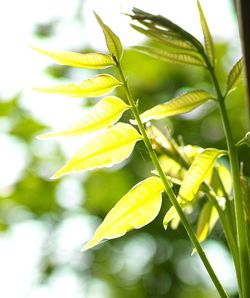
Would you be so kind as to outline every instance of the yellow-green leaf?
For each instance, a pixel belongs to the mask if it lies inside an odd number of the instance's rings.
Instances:
[[[241,174],[240,178],[243,203],[245,219],[249,222],[250,222],[250,190],[249,185],[248,178],[242,174]]]
[[[189,53],[174,52],[170,52],[166,50],[158,48],[155,48],[143,46],[136,46],[132,48],[134,48],[141,52],[142,52],[157,59],[164,60],[162,61],[180,64],[189,64],[199,66],[204,66],[204,63],[200,57]]]
[[[122,55],[122,47],[121,42],[117,35],[105,24],[103,22],[101,18],[94,12],[96,18],[103,31],[105,38],[107,47],[111,56],[116,58],[117,62],[118,61],[121,59]]]
[[[193,200],[197,193],[202,182],[206,179],[212,168],[217,158],[225,154],[225,151],[210,148],[205,150],[198,155],[190,167],[186,175],[185,176],[178,195],[178,199],[184,202],[189,202]]]
[[[186,170],[180,164],[170,157],[166,155],[162,155],[159,159],[160,164],[165,174],[171,177],[172,178],[177,179],[181,181],[183,180],[186,173]]]
[[[196,108],[210,99],[214,99],[213,98],[210,94],[206,92],[201,90],[196,90],[198,91],[194,91],[188,92],[173,99],[163,104],[158,105],[146,111],[139,116],[144,123],[150,120],[155,119],[155,120],[180,114],[189,112]]]
[[[80,53],[65,51],[55,52],[49,51],[35,47],[32,47],[32,49],[40,53],[49,57],[58,63],[64,65],[82,68],[93,69],[101,69],[109,67],[115,64],[114,63],[114,62],[110,56],[104,54],[98,53],[88,53],[84,54]]]
[[[205,45],[206,53],[212,66],[214,66],[215,55],[214,54],[214,48],[212,39],[206,19],[199,1],[197,1],[197,4],[200,16],[200,21],[203,32],[204,39]]]
[[[91,78],[83,81],[78,84],[70,83],[72,84],[56,86],[45,88],[35,88],[34,90],[46,93],[53,94],[59,94],[74,97],[96,97],[107,94],[108,93],[118,86],[119,86],[123,83],[120,82],[114,77],[110,75],[106,74],[101,74],[103,75],[98,75]]]
[[[82,135],[87,133],[91,133],[113,125],[117,121],[118,121],[124,111],[130,107],[123,102],[120,98],[112,96],[107,96],[100,101],[85,114],[82,119],[77,122],[67,129],[62,131],[45,133],[39,136],[40,139],[44,139],[57,137],[72,136],[77,136]]]
[[[207,237],[209,233],[213,228],[215,224],[218,219],[218,213],[216,209],[213,205],[212,202],[209,201],[205,203],[200,213],[198,221],[196,235],[197,233],[197,238],[199,241],[200,242],[204,241]]]
[[[235,64],[230,71],[228,75],[227,82],[227,93],[228,93],[234,90],[237,86],[237,85],[241,80],[243,76],[243,61],[241,57]]]
[[[141,27],[131,24],[131,27],[141,33],[147,36],[156,40],[169,47],[172,47],[178,49],[190,51],[196,51],[196,50],[192,44],[188,41],[184,39],[177,35],[178,34],[173,35],[173,32],[169,32],[165,30],[155,29],[145,29]]]
[[[225,192],[226,192],[228,196],[231,192],[232,188],[232,178],[230,172],[226,166],[218,162],[214,168],[212,178],[210,183],[214,191],[218,197],[225,197]]]
[[[168,226],[168,224],[169,222],[178,216],[178,214],[174,206],[171,206],[169,210],[167,212],[163,220],[163,225],[166,230]],[[180,205],[180,202],[179,203]]]
[[[150,223],[156,217],[160,210],[161,206],[161,194],[164,190],[164,186],[161,180],[157,177],[151,177],[134,186],[114,207],[113,207],[95,233],[93,237],[83,248],[84,251],[95,246],[105,239],[114,239],[122,236],[132,229],[138,229]]]
[[[139,134],[131,125],[123,123],[117,123],[117,124],[106,130],[99,135],[92,139],[71,158],[66,165],[53,175],[52,179],[58,178],[64,175],[85,170],[89,170],[97,168],[106,167],[110,167],[121,162],[127,158],[132,152],[136,142],[142,138]]]

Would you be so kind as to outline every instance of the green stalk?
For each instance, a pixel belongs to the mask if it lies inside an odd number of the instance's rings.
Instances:
[[[117,69],[120,75],[127,98],[134,116],[137,122],[138,127],[143,138],[145,146],[156,169],[165,187],[165,191],[169,198],[172,204],[175,208],[187,233],[198,253],[206,269],[219,293],[221,297],[228,297],[223,287],[217,277],[206,256],[195,234],[192,229],[192,228],[187,220],[183,211],[179,204],[170,184],[161,167],[157,156],[151,145],[150,141],[147,135],[146,131],[140,118],[139,112],[136,104],[131,93],[124,75],[119,62],[115,60]]]
[[[228,220],[227,214],[222,210],[216,198],[216,195],[211,191],[207,185],[205,185],[207,189],[206,194],[212,202],[216,209],[219,215],[220,220],[226,237],[229,248],[233,257],[237,278],[239,289],[240,297],[241,295],[241,282],[240,267],[238,249],[237,244],[232,231],[230,223]]]
[[[240,175],[239,165],[237,151],[233,141],[232,135],[230,127],[229,120],[225,105],[224,98],[221,91],[217,78],[215,74],[214,69],[211,65],[205,53],[201,53],[205,61],[214,85],[217,94],[220,111],[225,135],[228,149],[230,163],[233,182],[234,192],[234,200],[236,220],[237,240],[239,253],[242,290],[242,298],[250,298],[250,287],[249,278],[250,274],[249,257],[249,251],[248,246],[246,224],[244,218],[243,203],[241,194]]]

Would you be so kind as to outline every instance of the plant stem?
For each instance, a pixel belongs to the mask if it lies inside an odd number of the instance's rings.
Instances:
[[[207,65],[208,70],[212,79],[217,94],[221,116],[227,144],[232,175],[234,191],[234,199],[236,220],[237,240],[239,253],[240,265],[242,289],[242,297],[246,298],[250,297],[250,287],[249,278],[250,274],[249,259],[249,252],[248,248],[247,235],[246,224],[244,218],[244,214],[243,203],[241,194],[240,175],[239,165],[237,151],[233,141],[232,135],[230,127],[229,120],[225,105],[224,98],[221,91],[217,78],[215,74],[214,69],[211,65],[205,53],[201,53]]]
[[[229,248],[233,257],[235,269],[236,271],[237,279],[239,287],[239,292],[241,297],[241,284],[240,267],[238,249],[237,245],[233,232],[231,228],[231,224],[228,220],[227,214],[222,210],[218,202],[215,194],[211,191],[207,185],[205,186],[209,189],[206,193],[206,194],[212,202],[216,209],[219,215],[220,220],[226,237]]]
[[[175,208],[187,233],[198,253],[207,271],[211,278],[221,297],[228,297],[225,291],[217,277],[206,256],[197,238],[185,216],[184,212],[180,206],[174,193],[169,182],[162,169],[157,156],[155,152],[152,147],[143,124],[140,118],[139,112],[136,104],[131,93],[124,75],[119,62],[116,60],[116,66],[121,78],[127,98],[136,121],[143,138],[145,146],[156,169],[165,187],[165,191],[169,198],[172,204]]]

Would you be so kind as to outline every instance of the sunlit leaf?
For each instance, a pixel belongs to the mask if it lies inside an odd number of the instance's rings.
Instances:
[[[169,222],[178,216],[178,214],[174,206],[171,206],[169,210],[167,212],[163,220],[163,225],[165,229],[167,229]],[[179,203],[180,205],[180,202]]]
[[[180,64],[189,64],[199,66],[204,66],[204,63],[200,57],[189,53],[173,52],[168,51],[163,49],[150,47],[142,46],[134,46],[133,48],[157,59],[164,60],[162,61]]]
[[[157,105],[151,109],[148,110],[141,114],[140,117],[143,122],[146,122],[153,119],[160,119],[189,112],[204,103],[210,99],[214,98],[208,93],[204,91],[200,90],[198,90],[194,91],[188,92],[173,99],[163,104]]]
[[[74,97],[96,97],[107,94],[108,93],[121,84],[116,78],[110,75],[106,74],[101,74],[103,75],[98,75],[86,80],[82,81],[81,83],[77,84],[72,83],[67,85],[63,85],[45,88],[34,88],[34,90],[46,93],[55,94],[59,94]]]
[[[228,75],[227,82],[227,93],[231,92],[232,91],[236,88],[238,83],[242,80],[243,74],[243,61],[241,57],[234,65],[230,71]]]
[[[206,53],[212,66],[214,66],[215,55],[214,54],[214,48],[212,39],[206,19],[201,6],[199,0],[197,2],[197,4],[200,16],[200,21],[203,32],[204,39],[205,45]]]
[[[187,145],[183,146],[179,146],[179,150],[181,154],[187,162],[189,166],[190,165],[191,165],[195,159],[204,149],[202,147],[193,145]]]
[[[131,27],[134,29],[150,38],[152,38],[156,40],[169,47],[172,47],[178,49],[192,51],[196,51],[196,50],[192,44],[188,41],[183,39],[179,36],[177,34],[173,35],[172,32],[162,30],[158,29],[145,29],[141,27],[131,24]]]
[[[212,202],[208,201],[209,202],[206,202],[202,208],[201,212],[200,212],[197,226],[197,230],[196,232],[197,238],[200,242],[204,241],[207,237],[209,233],[213,228],[215,224],[218,219],[218,214],[216,209],[213,205]]]
[[[104,54],[98,53],[88,53],[84,54],[73,52],[65,51],[55,52],[49,51],[35,47],[32,47],[32,49],[40,53],[49,57],[58,63],[64,65],[82,68],[93,69],[101,69],[109,67],[115,64],[114,63],[114,62],[110,56]]]
[[[181,181],[183,180],[185,175],[187,171],[177,162],[172,158],[166,155],[162,155],[159,159],[160,164],[165,174],[173,178],[177,179]]]
[[[121,59],[122,55],[122,47],[120,39],[118,37],[107,25],[103,23],[102,19],[95,13],[94,13],[97,20],[99,24],[102,28],[105,38],[107,46],[107,47],[111,56],[116,58],[118,62]]]
[[[193,200],[197,193],[202,182],[205,181],[213,166],[217,158],[227,153],[225,151],[214,149],[206,149],[198,155],[190,167],[184,179],[179,192],[178,197],[181,201],[188,202]]]
[[[62,131],[45,133],[39,136],[40,139],[44,139],[48,138],[70,136],[77,136],[92,132],[97,131],[110,126],[118,121],[124,111],[130,107],[117,97],[111,96],[107,96],[100,101],[85,114],[82,119],[77,122],[67,129]]]
[[[84,251],[95,246],[105,239],[111,239],[123,236],[127,232],[133,229],[139,229],[152,221],[157,215],[161,207],[161,194],[164,190],[164,186],[161,180],[157,177],[151,177],[134,186],[114,207],[113,207],[95,233],[93,237],[83,248]]]
[[[230,195],[232,188],[232,178],[230,172],[226,166],[220,163],[218,163],[217,163],[215,168],[214,166],[213,177],[212,175],[211,185],[215,192],[217,196],[222,197],[224,197],[225,196],[224,191],[225,193],[226,191],[227,195]]]
[[[97,168],[106,167],[110,167],[121,162],[127,158],[132,152],[136,142],[142,138],[139,134],[131,125],[123,123],[117,123],[117,124],[106,130],[99,135],[92,139],[71,158],[66,165],[53,175],[52,179],[58,178],[64,175],[85,170],[89,170]]]

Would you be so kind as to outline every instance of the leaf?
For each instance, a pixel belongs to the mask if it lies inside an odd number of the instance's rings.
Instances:
[[[186,173],[186,170],[177,162],[172,158],[166,155],[162,155],[159,159],[160,164],[165,174],[171,177],[172,178],[177,179],[181,181],[183,180]]]
[[[250,221],[250,190],[249,185],[248,178],[242,174],[240,176],[241,189],[243,201],[244,213],[245,218],[249,223]]]
[[[174,206],[171,206],[169,210],[167,212],[163,220],[163,225],[166,230],[168,226],[168,224],[169,222],[178,216],[178,214]],[[179,203],[180,205],[180,202]]]
[[[201,184],[207,177],[215,163],[216,159],[222,155],[226,154],[226,152],[222,150],[212,149],[208,148],[210,149],[206,149],[198,155],[190,167],[186,175],[185,176],[178,195],[178,199],[185,202],[189,202],[193,200],[198,191]]]
[[[142,138],[139,134],[131,125],[123,123],[118,123],[110,128],[109,128],[99,135],[90,141],[82,148],[70,159],[66,165],[53,175],[52,179],[58,178],[64,175],[85,170],[91,170],[97,168],[106,167],[110,167],[121,162],[127,158],[132,152],[136,142]]]
[[[114,77],[110,75],[106,74],[101,74],[103,75],[98,75],[86,80],[82,81],[81,83],[77,84],[72,83],[72,84],[56,86],[52,87],[44,88],[34,88],[34,90],[46,93],[53,94],[59,94],[74,97],[96,97],[107,94],[108,93],[118,86],[119,86],[123,83],[120,82]]]
[[[228,196],[229,196],[231,192],[232,188],[232,178],[230,172],[226,166],[221,163],[217,163],[216,166],[213,171],[211,182],[211,186],[218,197],[224,197],[227,199],[225,196],[225,191]]]
[[[157,177],[151,177],[135,185],[111,210],[96,231],[93,237],[83,248],[84,251],[95,246],[105,239],[114,239],[122,236],[132,229],[138,229],[153,221],[159,212],[161,207],[161,194],[164,190],[164,186],[161,180]]]
[[[150,28],[155,28],[156,30],[160,29],[161,30],[163,29],[168,31],[172,33],[172,32],[179,35],[180,36],[184,39],[190,41],[197,49],[202,47],[201,43],[192,35],[179,26],[168,19],[160,15],[153,15],[139,9],[135,8],[132,9],[134,10],[132,10],[134,14],[130,16],[133,20],[137,20],[139,22],[143,25]]]
[[[235,89],[237,85],[240,81],[242,79],[243,69],[243,60],[241,57],[234,65],[230,71],[228,75],[227,82],[227,93],[231,92]]]
[[[196,234],[199,241],[200,242],[204,241],[207,237],[209,233],[213,228],[215,224],[218,219],[218,214],[216,209],[213,205],[212,202],[209,201],[205,203],[200,213],[198,221]]]
[[[149,47],[143,46],[134,46],[133,48],[148,55],[166,62],[168,62],[180,64],[189,64],[199,66],[204,66],[204,64],[202,60],[197,56],[190,54],[177,52],[179,53],[171,52],[162,49]]]
[[[150,120],[155,119],[155,120],[177,115],[184,113],[190,112],[191,111],[200,105],[213,98],[210,94],[204,91],[200,90],[195,90],[197,91],[191,91],[177,97],[163,104],[158,105],[146,111],[140,115],[140,117],[143,123],[144,123]],[[135,124],[133,120],[132,122],[134,124]]]
[[[206,19],[201,6],[199,0],[197,2],[197,4],[200,16],[200,21],[203,32],[205,45],[206,53],[212,66],[214,66],[215,58],[213,42]]]
[[[32,49],[40,53],[49,57],[60,64],[70,66],[82,68],[93,69],[101,69],[109,67],[115,64],[114,63],[114,62],[110,56],[99,53],[88,53],[84,54],[73,52],[66,51],[56,52],[47,51],[36,47],[32,47]]]
[[[97,131],[110,126],[114,124],[121,116],[124,111],[130,107],[123,102],[120,98],[112,96],[107,96],[100,101],[85,114],[80,121],[77,122],[68,129],[66,130],[55,132],[51,132],[43,134],[38,137],[40,139],[44,139],[58,137],[73,136],[77,136],[92,132]]]
[[[177,34],[173,35],[173,32],[166,31],[158,29],[151,29],[147,30],[138,26],[131,24],[131,27],[141,33],[160,42],[165,45],[169,47],[172,47],[178,49],[192,51],[196,51],[195,47],[188,41],[182,38],[178,35]]]
[[[96,18],[103,31],[105,38],[107,47],[111,56],[116,58],[117,61],[121,61],[120,60],[122,56],[122,51],[123,53],[121,42],[117,35],[105,24],[103,22],[101,18],[94,12]]]

